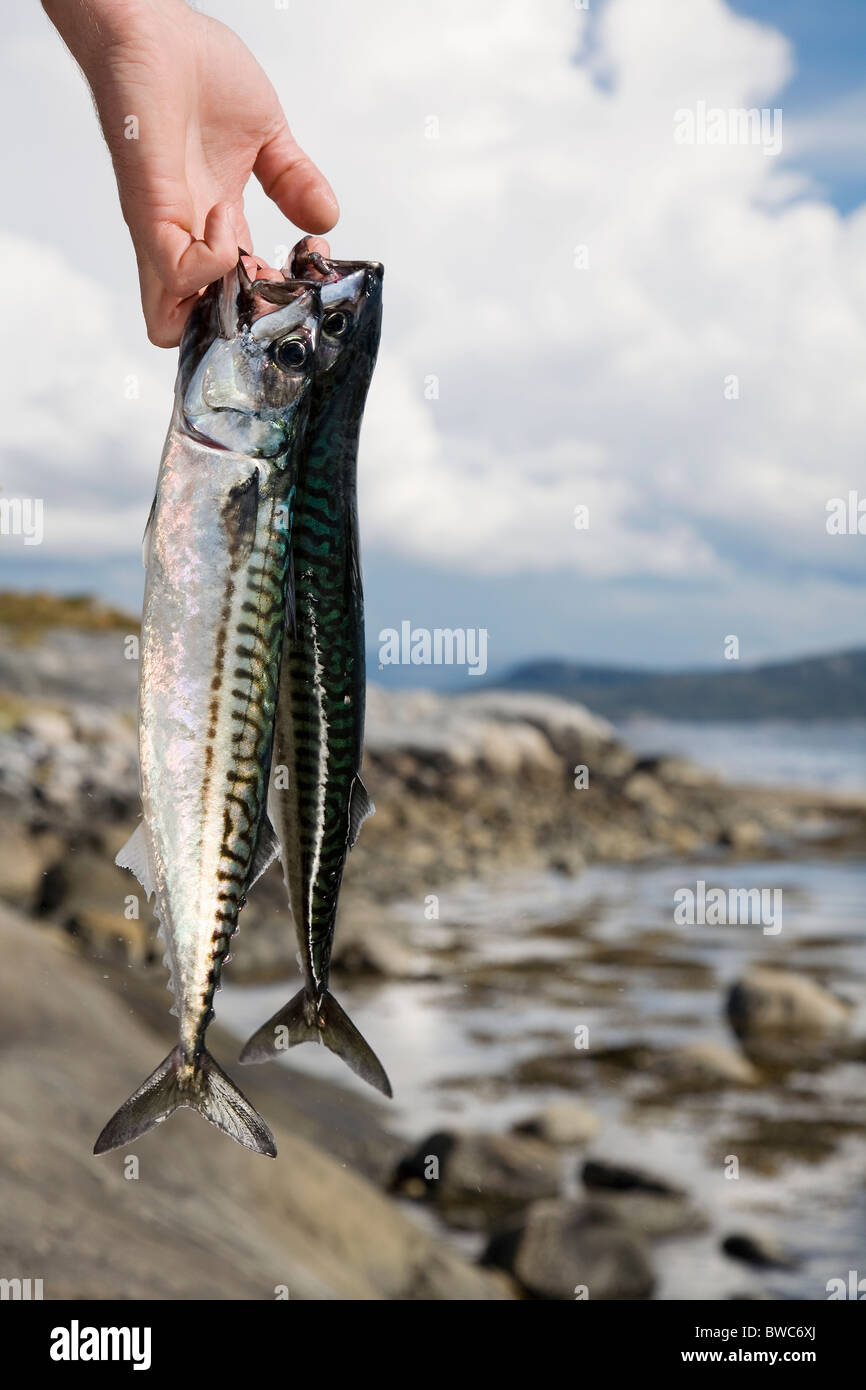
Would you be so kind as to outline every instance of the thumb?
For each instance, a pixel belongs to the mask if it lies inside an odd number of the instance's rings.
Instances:
[[[265,192],[278,206],[286,218],[305,231],[323,234],[334,226],[339,215],[339,206],[330,185],[311,159],[300,149],[285,121],[276,134],[263,145],[259,151],[253,170]]]

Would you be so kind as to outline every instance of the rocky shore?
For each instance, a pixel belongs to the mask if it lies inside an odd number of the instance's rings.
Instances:
[[[346,877],[345,914],[362,920],[395,899],[424,899],[460,879],[490,880],[513,868],[576,876],[589,864],[650,862],[713,855],[719,860],[792,855],[802,845],[841,848],[866,844],[866,801],[819,793],[731,787],[682,758],[637,758],[609,724],[575,703],[541,695],[495,692],[458,697],[388,692],[372,684],[368,692],[365,780],[377,807],[350,859]],[[47,628],[24,645],[15,629],[0,627],[0,898],[142,961],[153,950],[147,914],[129,915],[134,882],[111,865],[114,855],[135,825],[139,811],[135,716],[137,660],[126,658],[133,632]],[[235,978],[265,978],[284,962],[283,887],[275,867],[258,888],[243,917],[246,948],[234,965]],[[340,937],[358,939],[350,924]]]
[[[448,1104],[430,1106],[436,1122],[395,1122],[379,1102],[296,1068],[255,1068],[242,1082],[273,1126],[281,1155],[274,1165],[251,1159],[186,1112],[135,1147],[139,1175],[130,1177],[122,1154],[95,1161],[89,1149],[107,1114],[158,1061],[172,1041],[161,949],[138,885],[112,861],[139,815],[134,706],[138,662],[124,654],[134,632],[120,614],[98,625],[0,627],[0,927],[9,999],[0,1042],[0,1198],[9,1217],[0,1239],[3,1268],[46,1279],[46,1297],[615,1299],[669,1296],[671,1251],[687,1266],[697,1250],[724,1296],[767,1296],[763,1275],[794,1279],[802,1254],[788,1241],[782,1214],[764,1224],[751,1208],[729,1207],[725,1163],[733,1153],[753,1174],[826,1161],[847,1143],[866,1146],[858,1104],[866,1049],[858,1009],[866,994],[860,966],[842,973],[846,937],[760,937],[746,953],[729,938],[689,938],[631,908],[625,929],[616,930],[591,897],[579,907],[500,914],[513,882],[581,884],[616,867],[617,883],[664,883],[665,865],[713,865],[722,877],[738,864],[794,864],[805,855],[863,859],[866,803],[829,794],[729,787],[696,766],[675,758],[638,759],[611,726],[577,704],[534,694],[484,693],[456,698],[370,689],[365,780],[378,806],[348,865],[334,963],[338,992],[405,990],[405,1009],[447,1012],[449,1032],[463,1027],[474,1057],[489,1048],[497,1063],[435,1079]],[[281,876],[272,869],[246,905],[229,970],[232,984],[284,981],[296,971]],[[479,928],[461,883],[493,897]],[[214,1053],[231,1067],[238,1040],[214,1027]],[[592,1019],[592,1045],[577,1052],[574,1020]],[[690,1177],[677,1170],[677,1144],[692,1145]],[[439,896],[462,905],[438,912]]]

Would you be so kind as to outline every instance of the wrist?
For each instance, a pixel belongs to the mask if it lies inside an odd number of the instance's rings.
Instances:
[[[44,11],[77,61],[86,71],[89,60],[97,58],[106,49],[134,36],[156,16],[188,11],[184,0],[41,0]]]

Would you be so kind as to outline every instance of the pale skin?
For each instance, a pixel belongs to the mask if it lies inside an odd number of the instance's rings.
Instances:
[[[243,191],[252,173],[287,219],[308,233],[321,234],[333,228],[339,212],[335,196],[323,174],[294,140],[275,92],[255,58],[230,28],[176,0],[42,0],[43,7],[88,80],[114,167],[122,211],[131,235],[137,260],[142,306],[149,339],[158,346],[175,347],[199,293],[236,264],[239,246],[252,253],[253,241],[244,211]],[[264,264],[252,256],[245,262],[251,275]],[[312,247],[328,255],[327,242],[315,240]],[[266,266],[258,274],[274,275]]]

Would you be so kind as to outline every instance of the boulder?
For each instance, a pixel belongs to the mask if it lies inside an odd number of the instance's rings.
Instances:
[[[469,1230],[487,1229],[539,1198],[557,1195],[560,1189],[561,1169],[557,1156],[548,1145],[536,1139],[521,1136],[452,1131],[434,1133],[401,1161],[394,1176],[394,1188],[413,1198],[425,1196],[434,1202],[441,1218],[454,1227]]]
[[[686,1092],[696,1092],[727,1087],[750,1087],[759,1084],[760,1076],[754,1065],[735,1048],[712,1040],[693,1042],[659,1057],[653,1063],[653,1071],[670,1085],[671,1089]]]
[[[701,1233],[709,1228],[710,1223],[706,1214],[686,1197],[636,1190],[615,1192],[610,1191],[602,1198],[593,1197],[594,1205],[606,1210],[631,1231],[647,1240],[659,1240],[677,1236]]]
[[[92,1143],[111,1112],[157,1064],[173,1043],[166,999],[159,1034],[146,1027],[125,984],[135,977],[123,971],[111,985],[63,940],[0,908],[0,949],[4,962],[4,1005],[0,1028],[0,1251],[8,1274],[45,1274],[45,1299],[316,1300],[497,1300],[510,1296],[507,1283],[490,1278],[424,1229],[349,1165],[297,1134],[278,1090],[248,1071],[240,1077],[245,1091],[271,1124],[279,1151],[276,1162],[251,1154],[187,1109],[125,1149],[94,1159]],[[219,1035],[208,1040],[234,1078],[239,1069]]]
[[[633,1300],[650,1298],[654,1285],[653,1270],[643,1242],[609,1213],[590,1204],[543,1200],[530,1206],[517,1222],[492,1236],[481,1263],[505,1269],[528,1294],[536,1298],[555,1300]]]
[[[621,1192],[637,1191],[670,1196],[683,1196],[682,1190],[669,1182],[641,1168],[617,1165],[609,1162],[595,1159],[583,1163],[580,1175],[584,1186],[594,1191],[599,1190]]]
[[[797,1267],[798,1262],[790,1252],[786,1251],[773,1235],[767,1232],[735,1232],[725,1237],[721,1245],[722,1251],[729,1256],[756,1267],[772,1267],[792,1269]]]
[[[733,1031],[746,1044],[766,1038],[784,1038],[794,1043],[805,1039],[826,1038],[845,1034],[849,1027],[852,1007],[806,976],[786,971],[757,967],[731,986],[727,1001],[727,1015]]]

